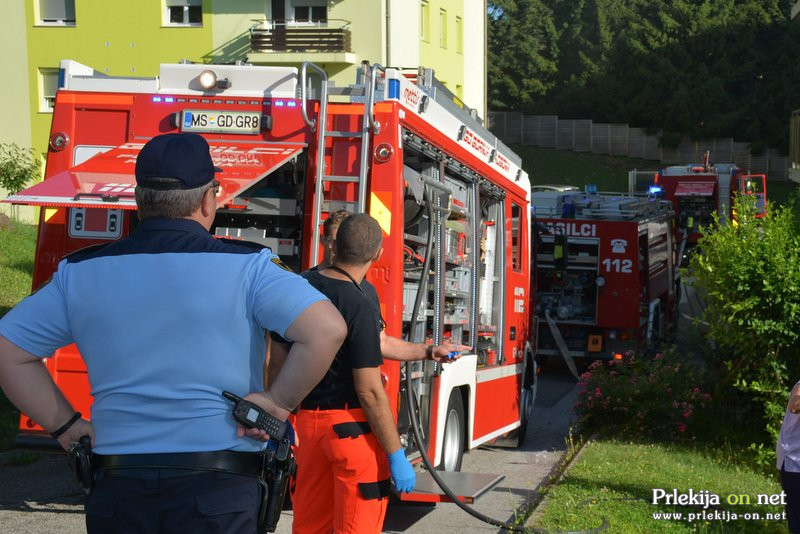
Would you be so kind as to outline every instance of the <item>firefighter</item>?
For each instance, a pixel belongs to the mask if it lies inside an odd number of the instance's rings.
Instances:
[[[800,381],[793,388],[790,395],[777,444],[777,467],[780,472],[780,477],[782,488],[785,494],[785,509],[789,530],[793,534],[800,533]]]
[[[392,483],[398,492],[410,492],[415,484],[415,473],[404,453],[381,378],[380,369],[384,356],[400,360],[421,360],[427,358],[445,362],[462,347],[455,345],[425,346],[385,336],[376,290],[363,279],[371,265],[382,253],[382,237],[380,225],[366,213],[345,217],[339,225],[334,244],[332,265],[304,273],[305,277],[337,306],[348,325],[348,334],[328,373],[300,405],[296,421],[298,437],[297,458],[298,467],[296,488],[293,494],[293,533],[376,533],[381,531]],[[285,352],[289,346],[273,335],[272,354]]]
[[[324,249],[322,262],[318,265],[310,269],[315,270],[325,269],[333,263],[333,252],[338,229],[342,221],[352,213],[346,210],[339,210],[330,214],[323,224],[323,243]],[[366,281],[364,285],[370,283]]]
[[[220,394],[224,390],[239,393],[282,421],[326,372],[347,331],[340,314],[322,294],[284,267],[269,249],[253,244],[213,239],[209,233],[216,211],[216,173],[206,141],[196,134],[170,134],[154,137],[142,149],[136,162],[136,198],[140,222],[134,233],[125,239],[79,251],[63,260],[51,281],[0,319],[0,385],[12,403],[52,433],[64,449],[88,434],[93,445],[94,488],[86,499],[87,532],[188,532],[255,533],[257,529],[265,432],[236,426],[231,415],[231,403]],[[86,364],[94,398],[91,423],[74,410],[40,362],[57,349],[75,342]],[[267,391],[263,390],[260,366],[264,358],[264,329],[278,332],[294,342],[281,373]]]

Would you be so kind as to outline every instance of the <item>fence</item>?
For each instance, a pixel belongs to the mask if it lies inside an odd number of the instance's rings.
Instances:
[[[676,148],[661,148],[657,135],[646,133],[645,129],[630,127],[625,124],[611,124],[595,123],[590,120],[567,120],[547,115],[526,116],[519,112],[489,112],[489,130],[507,144],[516,144],[653,160],[666,164],[685,164],[702,162],[705,152],[710,150],[710,161],[714,163],[734,163],[741,168],[753,173],[763,173],[771,180],[787,180],[790,160],[773,149],[767,149],[762,154],[753,156],[750,152],[750,143],[734,141],[731,137],[694,141],[684,137]]]

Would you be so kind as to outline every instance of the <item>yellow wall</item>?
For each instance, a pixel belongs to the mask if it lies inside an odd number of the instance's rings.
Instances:
[[[26,1],[28,60],[28,78],[31,89],[29,105],[34,149],[45,154],[52,113],[40,111],[40,68],[57,68],[61,59],[72,59],[105,73],[120,76],[156,76],[161,62],[176,62],[183,58],[200,62],[212,48],[212,18],[209,14],[211,0],[204,0],[203,27],[163,27],[163,1],[109,2],[105,0],[76,0],[75,26],[37,26],[38,15],[34,12],[36,1]]]
[[[0,143],[14,143],[23,148],[32,147],[30,118],[29,114],[30,98],[29,94],[27,49],[24,45],[26,32],[25,4],[26,0],[11,0],[4,3],[3,15],[5,22],[0,37],[0,49],[7,51],[3,57],[3,71],[6,79],[14,82],[3,84],[3,97],[0,101],[0,113],[4,119],[0,123]],[[34,209],[26,207],[18,207],[14,215],[26,222],[34,222]],[[13,207],[9,204],[0,203],[0,213],[11,215]],[[5,198],[8,192],[0,188],[0,199]]]
[[[29,101],[28,64],[27,50],[25,46],[26,25],[24,0],[12,0],[4,5],[3,16],[6,21],[0,34],[0,49],[7,51],[3,56],[3,72],[7,80],[13,80],[13,83],[5,83],[3,89],[3,97],[0,101],[0,107],[3,119],[0,123],[0,143],[12,142],[24,147],[31,147],[31,131],[28,116]]]
[[[211,0],[211,11],[213,19],[212,34],[212,45],[205,57],[210,63],[229,63],[239,60],[245,60],[247,54],[250,50],[250,39],[249,28],[253,25],[255,20],[264,20],[270,6],[270,0]]]
[[[332,24],[342,24],[344,20],[350,22],[351,38],[351,49],[356,55],[356,64],[351,66],[337,65],[323,66],[337,85],[342,86],[353,84],[356,78],[356,71],[362,61],[368,61],[372,64],[377,63],[386,65],[385,16],[385,0],[345,0],[337,3],[329,3],[328,18]]]
[[[420,63],[425,66],[434,68],[437,79],[445,84],[450,91],[460,98],[463,97],[464,71],[464,64],[463,53],[457,51],[456,17],[464,19],[464,0],[430,0],[428,4],[429,26],[428,40],[420,39]],[[442,43],[443,33],[446,33],[446,40]],[[444,25],[442,23],[442,10],[444,10]],[[441,31],[444,26],[445,32]]]
[[[488,111],[486,104],[486,80],[487,72],[486,41],[487,19],[486,0],[464,0],[464,6],[463,33],[464,37],[462,58],[463,86],[463,94],[459,95],[468,106],[476,109],[481,118],[486,119]]]

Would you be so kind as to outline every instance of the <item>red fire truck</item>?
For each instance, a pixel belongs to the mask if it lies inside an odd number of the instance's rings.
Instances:
[[[298,271],[316,264],[321,254],[320,231],[327,214],[341,208],[373,214],[384,231],[385,252],[367,276],[379,292],[388,334],[420,342],[449,340],[474,349],[448,366],[419,361],[406,367],[388,361],[381,370],[409,457],[419,457],[417,445],[410,438],[404,376],[411,372],[414,413],[420,418],[425,447],[434,464],[451,471],[459,470],[464,451],[501,438],[523,440],[532,409],[536,377],[530,335],[530,183],[519,158],[482,126],[478,119],[424,68],[412,76],[394,69],[363,64],[356,85],[338,88],[329,84],[324,70],[308,62],[297,68],[225,65],[164,64],[157,78],[109,77],[73,61],[62,61],[44,181],[6,200],[41,207],[33,289],[46,281],[64,255],[89,245],[122,238],[137,226],[134,198],[134,165],[139,150],[150,137],[167,132],[196,132],[207,138],[215,164],[223,168],[214,234],[264,243]],[[68,346],[48,358],[45,365],[77,410],[90,414],[91,396],[84,365],[75,346]],[[23,414],[17,443],[29,446],[48,441],[39,426]]]
[[[619,358],[629,349],[640,355],[651,349],[677,319],[677,286],[676,249],[673,235],[674,213],[669,202],[640,196],[567,192],[534,192],[532,197],[536,218],[537,235],[535,277],[535,307],[538,326],[537,358],[544,359],[551,355],[562,355],[574,369],[570,361]]]
[[[766,177],[762,174],[749,174],[732,163],[709,164],[710,153],[706,151],[703,163],[695,164],[669,166],[657,172],[644,173],[633,171],[629,177],[629,188],[632,192],[637,189],[637,183],[642,184],[638,188],[642,192],[658,193],[671,202],[677,215],[676,240],[680,245],[681,255],[696,244],[701,235],[700,228],[711,224],[713,214],[717,213],[723,223],[731,218],[733,214],[730,208],[736,194],[752,195],[755,199],[758,218],[766,214],[767,204]],[[639,180],[640,176],[644,177],[645,181]]]

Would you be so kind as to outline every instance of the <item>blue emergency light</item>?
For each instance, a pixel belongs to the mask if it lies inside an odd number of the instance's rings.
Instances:
[[[158,96],[153,96],[152,99],[153,102],[162,102],[162,97]]]
[[[388,98],[392,99],[399,99],[400,95],[400,81],[396,79],[388,79]]]

